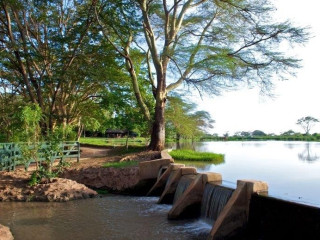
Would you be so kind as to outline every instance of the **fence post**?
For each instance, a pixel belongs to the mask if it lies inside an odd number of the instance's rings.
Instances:
[[[16,158],[15,154],[16,156],[15,146],[16,148],[15,143],[12,143],[11,150],[11,155],[10,159],[11,157],[10,161],[12,165],[10,166],[12,166],[12,170],[14,171],[16,166]]]
[[[78,150],[77,156],[78,154],[77,158],[77,162],[79,163],[80,159],[80,142],[76,142],[77,146],[77,152]]]

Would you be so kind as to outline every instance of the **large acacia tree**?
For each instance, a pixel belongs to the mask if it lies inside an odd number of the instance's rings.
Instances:
[[[233,88],[242,84],[258,85],[264,91],[268,91],[272,85],[272,79],[283,77],[293,69],[299,67],[299,61],[285,54],[279,47],[284,42],[289,44],[306,42],[308,35],[303,28],[294,27],[288,22],[277,23],[273,20],[271,15],[274,9],[269,1],[261,0],[156,0],[136,0],[140,11],[136,16],[141,19],[145,45],[151,54],[152,63],[156,78],[155,95],[156,102],[150,147],[153,151],[163,149],[165,137],[165,123],[164,112],[168,92],[174,90],[183,84],[187,84],[200,91],[204,91],[215,94],[226,88]]]
[[[92,109],[96,107],[94,98],[107,81],[107,65],[115,58],[108,55],[107,46],[103,44],[95,29],[94,1],[70,0],[50,0],[46,1],[28,0],[0,0],[0,83],[10,85],[10,94],[18,96],[25,102],[31,102],[40,106],[43,116],[41,123],[43,132],[51,130],[58,125],[78,125],[85,115],[92,114],[86,109]]]

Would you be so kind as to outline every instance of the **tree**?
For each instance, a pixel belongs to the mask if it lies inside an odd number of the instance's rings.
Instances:
[[[95,27],[94,6],[95,1],[63,0],[53,1],[17,0],[0,1],[0,83],[9,83],[10,94],[20,96],[24,101],[39,105],[43,115],[41,121],[42,133],[52,131],[56,126],[79,125],[87,111],[87,107],[95,104],[95,97],[106,82],[108,74],[106,65],[115,60],[107,45],[103,42]]]
[[[283,136],[292,136],[296,134],[293,130],[289,130],[280,134]]]
[[[166,123],[166,130],[171,132],[175,134],[177,142],[179,142],[181,137],[194,138],[195,136],[203,134],[208,129],[213,127],[214,120],[212,120],[210,114],[205,111],[196,111],[196,105],[191,103],[187,103],[181,96],[175,94],[168,97],[168,102],[165,114],[167,122]]]
[[[136,40],[142,42],[140,46],[147,46],[146,52],[150,52],[151,59],[157,82],[153,85],[155,94],[155,113],[153,123],[151,140],[149,148],[155,150],[163,149],[165,138],[165,107],[168,93],[184,83],[200,91],[216,94],[221,90],[243,85],[243,83],[260,86],[262,91],[267,92],[272,85],[272,76],[274,72],[283,77],[293,69],[299,67],[299,61],[279,51],[279,44],[284,42],[293,43],[304,43],[308,37],[304,29],[291,26],[290,22],[273,23],[270,15],[274,9],[270,5],[269,1],[259,0],[250,1],[246,0],[237,1],[231,0],[190,0],[160,1],[136,0],[140,11],[135,17],[142,18],[142,26],[144,37]]]
[[[252,132],[252,136],[266,136],[266,135],[263,131],[259,130],[255,130]]]
[[[303,117],[299,119],[298,119],[296,124],[301,126],[304,130],[306,135],[309,135],[311,129],[315,124],[319,122],[319,120],[313,117],[309,116],[305,117]]]

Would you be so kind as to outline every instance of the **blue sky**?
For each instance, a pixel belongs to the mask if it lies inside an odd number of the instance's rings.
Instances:
[[[252,131],[258,129],[268,133],[280,133],[291,129],[295,131],[303,132],[302,128],[295,124],[297,119],[310,115],[320,120],[320,78],[319,74],[320,66],[318,59],[320,55],[320,17],[319,10],[314,1],[308,0],[303,1],[291,0],[274,0],[273,2],[277,9],[275,19],[279,21],[289,19],[297,26],[310,26],[312,38],[305,46],[297,47],[289,50],[296,56],[302,60],[302,68],[297,70],[297,77],[291,77],[286,81],[276,81],[276,86],[274,90],[274,99],[259,95],[259,89],[242,89],[237,91],[225,92],[220,96],[208,97],[204,97],[203,100],[197,98],[198,108],[208,111],[216,122],[214,129],[209,132],[214,133],[223,134],[227,132],[231,134],[238,131]],[[320,122],[310,131],[313,132],[320,132]]]

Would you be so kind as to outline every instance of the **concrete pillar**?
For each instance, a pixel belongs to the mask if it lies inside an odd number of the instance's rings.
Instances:
[[[266,182],[251,180],[237,180],[237,187],[226,205],[220,214],[218,218],[214,224],[209,236],[208,239],[213,240],[226,239],[230,237],[234,236],[241,232],[246,225],[248,221],[250,200],[253,193],[265,192],[268,191],[268,186]]]
[[[160,168],[163,166],[170,165],[168,164],[172,163],[172,159],[156,159],[158,160],[154,160],[139,162],[139,176],[140,180],[153,179],[157,179],[158,173]]]

